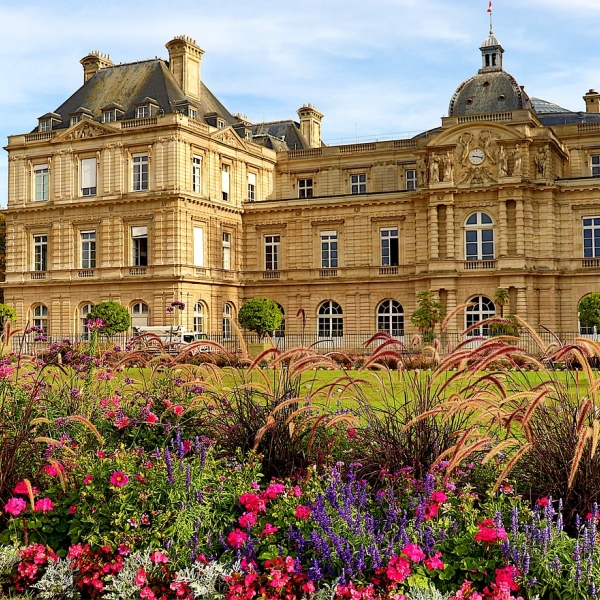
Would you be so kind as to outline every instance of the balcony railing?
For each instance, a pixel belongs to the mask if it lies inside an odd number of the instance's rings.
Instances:
[[[591,259],[583,259],[582,262],[582,268],[600,268],[600,258],[595,258]]]
[[[379,270],[379,274],[382,275],[398,275],[398,267],[396,266],[389,266],[385,267],[380,267]]]
[[[320,269],[319,272],[319,277],[337,277],[338,275],[338,271],[335,267],[330,269]]]
[[[129,270],[129,275],[133,276],[146,275],[147,272],[146,267],[130,267]]]
[[[280,279],[280,271],[272,270],[268,270],[263,272],[263,279],[267,279],[269,280],[276,279]]]
[[[34,271],[36,272],[31,272],[30,276],[31,280],[39,280],[46,279],[47,275],[48,274],[44,271]]]
[[[493,269],[497,268],[497,260],[483,260],[479,261],[463,261],[463,270],[472,270]]]
[[[80,278],[89,278],[94,277],[94,270],[88,270],[79,270],[76,275]]]

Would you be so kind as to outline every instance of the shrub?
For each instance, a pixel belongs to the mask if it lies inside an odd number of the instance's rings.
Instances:
[[[425,343],[431,342],[434,338],[435,334],[435,326],[443,321],[445,312],[444,306],[439,302],[434,300],[433,293],[427,289],[418,293],[417,298],[418,309],[411,315],[411,321],[419,330]]]
[[[266,298],[256,298],[246,301],[238,312],[238,320],[241,326],[246,329],[256,333],[262,338],[267,333],[272,332],[280,326],[283,319],[282,312],[277,303],[270,299]]]
[[[117,302],[111,301],[105,301],[95,305],[87,316],[88,319],[101,319],[104,325],[98,330],[102,335],[111,336],[117,333],[128,331],[131,323],[131,319],[129,313],[125,307]]]

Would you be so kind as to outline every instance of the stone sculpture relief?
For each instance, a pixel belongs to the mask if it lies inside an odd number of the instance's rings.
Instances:
[[[428,187],[428,169],[427,162],[425,158],[420,155],[417,160],[417,165],[418,187]]]
[[[515,149],[512,154],[514,162],[513,171],[513,176],[522,176],[523,172],[522,155],[519,144],[516,144]]]
[[[431,183],[435,183],[440,181],[440,158],[434,153],[432,153],[429,166],[429,177]]]
[[[504,146],[500,146],[498,154],[498,177],[504,177],[508,176],[508,162],[506,152]]]
[[[104,128],[94,124],[84,121],[82,125],[75,129],[67,135],[64,139],[69,140],[91,138],[106,135],[113,133],[112,131],[109,131]]]
[[[443,159],[443,182],[452,182],[454,179],[454,166],[450,152],[448,151]]]

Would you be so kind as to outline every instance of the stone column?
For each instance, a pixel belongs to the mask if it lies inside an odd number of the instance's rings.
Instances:
[[[524,256],[525,252],[525,242],[524,219],[524,204],[523,200],[516,200],[516,250],[517,256]]]
[[[454,212],[454,205],[449,203],[446,207],[446,237],[447,259],[455,259],[455,235]]]
[[[504,257],[508,255],[507,237],[508,231],[507,211],[506,206],[506,201],[502,200],[499,205],[499,217],[498,240],[498,248],[497,257]]]
[[[439,260],[439,240],[438,227],[437,206],[435,205],[429,207],[429,233],[430,245],[429,252],[431,260]]]
[[[525,320],[527,319],[527,307],[526,288],[517,288],[517,292],[516,311],[518,316]]]

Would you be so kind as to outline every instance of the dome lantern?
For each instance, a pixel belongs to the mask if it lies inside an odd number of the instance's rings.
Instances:
[[[488,38],[482,42],[480,49],[482,53],[482,69],[478,72],[483,73],[494,71],[502,71],[502,57],[504,50],[498,40],[495,36],[492,29],[490,27],[490,33]]]

